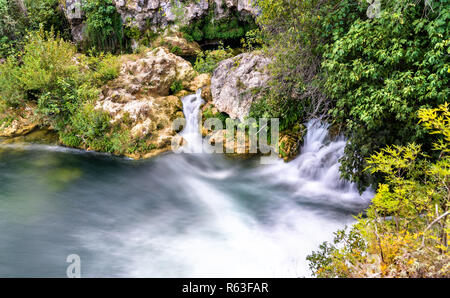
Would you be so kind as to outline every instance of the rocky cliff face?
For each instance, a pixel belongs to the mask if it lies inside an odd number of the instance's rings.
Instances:
[[[190,23],[194,19],[199,18],[205,15],[211,7],[215,7],[215,19],[219,19],[228,16],[231,10],[235,9],[243,15],[251,15],[256,16],[259,10],[252,5],[253,0],[111,0],[115,5],[118,12],[121,16],[125,25],[137,26],[140,30],[150,28],[154,30],[164,28],[176,21],[186,24]],[[65,0],[62,5],[66,16],[71,26],[73,38],[77,41],[83,40],[83,14],[81,0]]]
[[[249,115],[251,105],[253,101],[259,97],[261,89],[265,87],[270,77],[267,70],[267,66],[271,60],[259,54],[251,53],[244,53],[234,57],[220,62],[213,74],[211,81],[211,88],[213,103],[220,112],[225,112],[233,119],[238,119],[243,121],[245,117]]]

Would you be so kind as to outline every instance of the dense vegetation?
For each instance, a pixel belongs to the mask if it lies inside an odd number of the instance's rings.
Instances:
[[[445,102],[449,94],[449,27],[450,7],[447,0],[425,2],[405,0],[397,1],[384,1],[379,16],[370,20],[366,14],[369,4],[351,0],[313,0],[307,1],[263,0],[258,2],[263,12],[258,20],[266,40],[265,51],[275,59],[270,68],[274,78],[264,99],[253,107],[252,115],[280,117],[282,128],[289,127],[299,121],[303,122],[312,117],[322,117],[337,126],[349,139],[341,169],[344,178],[354,181],[362,188],[379,181],[375,179],[379,175],[369,175],[362,170],[367,166],[365,159],[386,145],[404,145],[411,141],[425,144],[423,149],[431,155],[431,138],[418,123],[417,110],[427,107],[435,107]]]
[[[4,0],[0,0],[0,58],[15,54],[22,48],[24,39],[28,31],[38,30],[42,26],[44,30],[49,31],[53,28],[53,31],[58,33],[62,37],[67,40],[71,40],[70,28],[62,10],[59,8],[59,0],[28,0],[22,1]]]

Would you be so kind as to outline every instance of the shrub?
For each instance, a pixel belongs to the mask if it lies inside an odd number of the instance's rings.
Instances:
[[[366,3],[359,4],[352,0],[332,0],[328,1],[316,0],[299,1],[283,0],[257,0],[256,2],[262,13],[257,17],[257,22],[261,29],[260,35],[264,42],[263,50],[274,61],[269,67],[272,79],[268,86],[268,91],[253,110],[254,117],[267,116],[280,119],[280,129],[287,129],[299,122],[305,122],[311,118],[325,116],[332,103],[326,97],[321,87],[322,78],[321,69],[321,58],[324,46],[334,38],[346,31],[353,21],[365,15]]]
[[[202,52],[198,53],[194,66],[195,70],[200,73],[212,73],[217,67],[219,62],[226,59],[233,57],[232,49],[228,47],[226,50],[221,44],[218,50],[209,50]]]
[[[105,83],[118,77],[120,72],[120,60],[118,56],[115,56],[110,53],[102,53],[104,52],[97,53],[94,51],[89,51],[87,56],[80,56],[83,60],[82,63],[87,65],[87,66],[91,72],[88,73],[89,79],[93,84],[97,86],[101,86],[105,84]]]
[[[24,91],[20,81],[20,71],[16,57],[11,56],[2,64],[0,64],[0,101],[8,105],[13,106],[17,106],[24,102]]]
[[[14,54],[17,49],[21,47],[22,39],[25,34],[25,17],[15,1],[0,0],[0,58],[9,56]]]
[[[56,98],[67,91],[71,91],[76,85],[80,78],[79,72],[74,60],[75,49],[73,45],[56,36],[51,32],[46,34],[41,28],[41,31],[30,33],[27,37],[23,53],[19,54],[21,64],[15,57],[9,57],[5,63],[0,66],[0,97],[10,105],[22,105],[27,101],[36,101],[43,95],[42,102],[48,103],[52,102],[51,106],[58,105],[58,110],[63,110],[64,101],[57,101],[49,100],[49,98]],[[68,83],[72,87],[67,87]]]

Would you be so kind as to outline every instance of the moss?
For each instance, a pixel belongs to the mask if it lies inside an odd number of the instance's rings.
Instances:
[[[175,80],[170,87],[170,94],[172,95],[176,94],[182,90],[184,89],[183,82],[179,80]]]
[[[205,17],[195,20],[190,24],[181,28],[185,38],[189,41],[213,40],[218,39],[222,40],[239,39],[245,37],[245,33],[258,27],[252,17],[248,16],[242,17],[237,10],[233,9],[231,12],[229,17],[220,19],[218,20],[214,19],[215,15],[215,2],[210,7]]]

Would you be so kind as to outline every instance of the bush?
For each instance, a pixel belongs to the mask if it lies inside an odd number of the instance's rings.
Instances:
[[[9,56],[14,54],[18,48],[22,47],[21,46],[22,39],[25,34],[25,18],[21,9],[17,5],[16,1],[0,0],[0,58]]]
[[[328,1],[314,0],[301,1],[281,0],[258,0],[257,4],[261,9],[261,14],[257,17],[257,22],[261,29],[260,37],[264,42],[263,50],[274,61],[269,67],[272,78],[267,91],[263,98],[257,103],[258,107],[252,108],[254,117],[260,117],[267,116],[280,119],[280,129],[288,129],[300,122],[305,122],[311,118],[318,117],[324,117],[332,104],[326,97],[322,89],[322,80],[321,65],[323,46],[336,38],[350,26],[353,21],[365,15],[366,4],[359,4],[352,0],[332,0]]]
[[[194,66],[195,70],[200,73],[212,73],[217,67],[219,62],[226,59],[233,57],[232,49],[228,47],[226,50],[221,44],[218,50],[209,50],[202,52],[198,53]]]
[[[118,76],[119,72],[119,59],[109,54],[103,54],[87,56],[76,54],[74,45],[65,41],[51,32],[44,32],[41,27],[40,32],[31,32],[27,38],[23,53],[19,54],[20,62],[14,57],[9,57],[6,62],[0,65],[0,101],[11,106],[23,106],[29,102],[35,109],[35,113],[40,117],[41,123],[51,125],[58,131],[62,132],[62,138],[64,143],[71,146],[80,146],[84,144],[93,148],[105,151],[119,150],[120,144],[117,132],[105,139],[106,132],[112,129],[106,118],[89,108],[88,104],[98,98],[99,87]],[[89,115],[88,110],[94,114]],[[98,143],[94,138],[99,138]],[[83,136],[77,138],[78,134]]]
[[[0,101],[10,106],[18,106],[24,102],[24,91],[21,85],[20,78],[21,73],[16,57],[11,56],[2,64],[0,64]]]
[[[93,84],[97,86],[101,86],[105,84],[105,83],[118,77],[120,72],[120,60],[118,56],[115,56],[110,53],[106,53],[101,52],[97,54],[95,51],[89,51],[87,56],[79,56],[83,59],[82,64],[86,64],[90,71],[88,75],[89,75],[89,79]]]
[[[264,97],[251,108],[254,117],[266,116],[280,118],[280,129],[286,129],[300,122],[305,122],[311,118],[318,117],[333,123],[350,138],[340,165],[343,178],[356,182],[362,191],[366,186],[379,183],[379,174],[369,175],[362,170],[366,167],[366,158],[376,151],[389,144],[404,145],[410,142],[424,143],[424,152],[430,153],[430,138],[418,124],[415,111],[424,107],[436,107],[449,97],[448,62],[449,28],[446,24],[450,15],[448,6],[441,1],[384,1],[379,18],[369,19],[366,14],[369,4],[363,1],[347,0],[320,1],[259,0],[258,5],[263,10],[257,20],[265,40],[264,50],[274,59],[269,68],[273,78]]]
[[[14,106],[21,105],[28,101],[38,101],[42,95],[42,102],[50,103],[54,107],[57,105],[53,112],[65,110],[62,106],[65,104],[64,100],[50,100],[50,98],[56,98],[68,91],[72,93],[72,89],[76,89],[76,84],[81,78],[73,57],[75,53],[75,47],[71,44],[64,41],[60,38],[54,36],[52,32],[46,34],[43,30],[29,34],[27,38],[23,53],[19,54],[21,64],[15,57],[9,57],[6,62],[0,66],[0,98],[9,104]],[[53,109],[49,105],[48,109]]]
[[[94,105],[88,101],[78,109],[73,115],[70,120],[70,125],[60,132],[60,138],[63,144],[73,147],[89,149],[104,152],[108,152],[117,154],[121,154],[126,151],[128,139],[128,131],[124,130],[117,126],[111,126],[110,121],[111,119],[108,113],[94,109]]]

